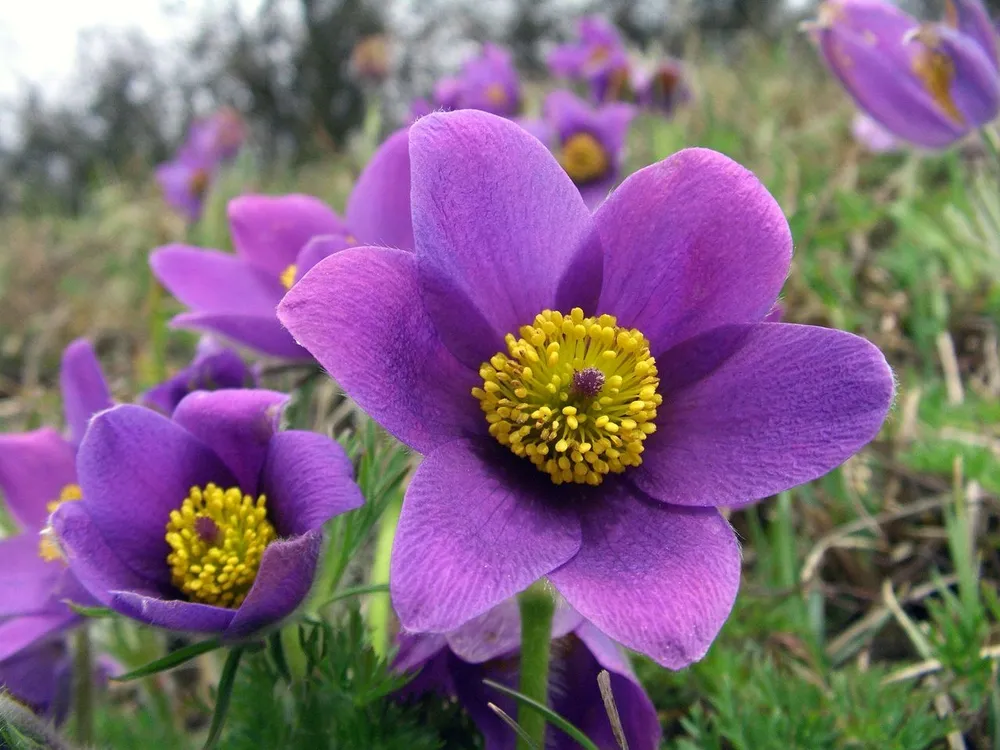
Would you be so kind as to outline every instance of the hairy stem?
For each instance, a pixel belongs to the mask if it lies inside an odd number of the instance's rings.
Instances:
[[[92,649],[88,625],[83,625],[77,630],[74,640],[73,699],[72,707],[74,718],[75,739],[81,746],[89,746],[93,739],[94,710],[93,669]]]
[[[401,511],[402,499],[398,497],[388,504],[380,520],[370,579],[371,585],[387,584],[389,580],[390,563],[392,546]],[[390,646],[389,624],[391,608],[390,594],[386,593],[372,595],[369,607],[369,623],[371,631],[373,648],[378,655],[384,658],[388,654]]]
[[[519,693],[544,705],[548,704],[548,685],[552,623],[555,605],[553,598],[544,581],[538,581],[518,596],[521,619],[521,652]],[[518,710],[518,722],[531,742],[519,736],[517,750],[529,750],[532,742],[538,748],[545,747],[545,717],[537,712]]]

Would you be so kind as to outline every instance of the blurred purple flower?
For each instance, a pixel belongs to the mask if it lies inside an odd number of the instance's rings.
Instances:
[[[142,394],[139,399],[140,404],[156,409],[169,416],[183,398],[191,392],[201,390],[206,391],[257,387],[257,377],[236,352],[220,345],[213,338],[205,336],[199,342],[193,361],[168,380]]]
[[[578,40],[557,46],[548,56],[548,65],[555,76],[575,80],[587,80],[616,60],[620,60],[627,54],[618,29],[611,23],[600,16],[587,16],[578,21]]]
[[[315,432],[277,431],[278,418],[288,397],[275,392],[249,389],[197,392],[186,397],[169,418],[140,406],[122,405],[95,416],[81,446],[78,461],[82,500],[59,506],[51,517],[52,527],[75,575],[97,600],[123,614],[150,625],[176,631],[218,634],[229,642],[251,638],[280,623],[300,606],[312,585],[323,540],[323,523],[363,504],[350,461],[336,442]]]
[[[485,44],[481,55],[466,62],[459,79],[460,84],[457,99],[452,108],[441,102],[441,109],[477,109],[505,117],[515,116],[521,109],[521,97],[518,73],[513,63],[510,52],[494,44]]]
[[[96,604],[62,560],[45,527],[51,510],[61,503],[74,504],[80,497],[75,463],[77,448],[93,415],[113,405],[97,358],[86,340],[76,340],[63,353],[60,382],[69,434],[66,438],[57,430],[47,427],[20,434],[0,435],[0,487],[9,510],[22,533],[0,541],[0,667],[21,652],[78,624],[82,619],[65,604],[66,599],[86,606]]]
[[[1000,108],[1000,77],[997,54],[997,36],[979,0],[949,0],[945,23],[923,24],[884,0],[826,0],[820,8],[818,21],[808,27],[824,61],[859,107],[896,137],[927,148],[944,148],[996,117]]]
[[[896,137],[877,122],[863,113],[859,112],[854,115],[851,128],[853,136],[858,143],[872,153],[887,153],[901,150],[903,144]]]
[[[764,322],[788,274],[793,242],[782,210],[752,174],[720,153],[692,148],[633,174],[592,214],[564,170],[538,140],[514,123],[479,112],[462,111],[422,117],[410,130],[411,190],[415,253],[360,246],[324,260],[296,285],[279,306],[278,317],[356,402],[402,442],[426,456],[407,489],[392,556],[391,594],[404,629],[448,633],[546,576],[572,607],[614,639],[675,669],[703,656],[730,611],[740,581],[740,554],[735,534],[716,508],[742,506],[825,474],[873,439],[894,396],[892,375],[881,352],[866,340],[837,330]]]
[[[158,166],[155,171],[155,176],[163,191],[165,200],[188,220],[194,222],[200,218],[205,197],[221,166],[235,157],[245,140],[245,126],[239,114],[231,108],[222,108],[211,117],[192,124],[185,142],[178,151],[174,159]]]
[[[360,176],[347,203],[345,221],[319,199],[303,195],[272,196],[246,195],[233,199],[228,206],[229,221],[236,254],[178,244],[157,248],[149,258],[155,276],[180,302],[192,309],[173,318],[172,326],[197,329],[225,337],[264,354],[291,359],[310,359],[310,354],[297,345],[275,316],[275,308],[285,293],[318,260],[360,243],[377,244],[409,250],[413,247],[409,202],[409,161],[406,129],[392,135],[376,152]]]
[[[510,599],[448,634],[401,634],[393,668],[399,672],[418,672],[400,693],[404,698],[434,692],[458,699],[485,737],[485,750],[514,750],[516,737],[513,731],[487,706],[491,702],[515,718],[518,710],[513,699],[482,683],[487,678],[517,690],[519,673],[520,619],[516,599]],[[606,669],[611,677],[611,686],[629,747],[639,750],[655,750],[659,745],[661,730],[655,709],[632,670],[627,657],[613,641],[564,604],[557,609],[552,628],[552,658],[549,683],[550,707],[586,734],[602,750],[616,750],[620,747],[613,735],[597,682],[599,672]],[[579,746],[560,731],[550,727],[546,747],[550,750],[570,750]]]
[[[678,60],[666,59],[656,63],[649,68],[635,73],[635,94],[637,102],[642,106],[669,116],[673,115],[677,108],[688,102],[691,96],[682,64]]]
[[[521,125],[551,148],[562,166],[579,189],[588,207],[595,208],[605,199],[620,177],[626,138],[635,108],[626,104],[611,104],[594,108],[568,91],[560,90],[548,94],[543,107],[544,121],[520,121]]]

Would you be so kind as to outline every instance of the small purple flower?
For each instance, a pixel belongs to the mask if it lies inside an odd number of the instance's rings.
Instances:
[[[69,436],[65,437],[56,430],[46,427],[26,433],[0,435],[0,486],[10,512],[22,533],[0,541],[0,664],[45,639],[53,637],[78,624],[82,619],[65,604],[67,600],[86,605],[96,603],[81,586],[62,560],[45,527],[51,509],[63,503],[73,504],[80,496],[75,463],[77,448],[92,415],[113,405],[97,359],[89,343],[84,340],[76,340],[63,353],[60,381]]]
[[[626,53],[625,47],[618,30],[612,23],[599,16],[588,16],[581,19],[578,24],[578,41],[557,46],[548,56],[548,64],[555,76],[575,80],[588,80],[594,75],[599,73],[615,61],[622,59]]]
[[[647,69],[636,73],[634,83],[636,100],[642,106],[669,116],[673,115],[677,108],[690,100],[691,93],[687,83],[683,67],[679,61],[671,59],[664,59]]]
[[[404,699],[431,691],[457,698],[484,735],[486,750],[513,750],[516,738],[514,733],[487,705],[492,702],[513,717],[517,715],[515,700],[483,684],[484,678],[518,689],[520,624],[517,601],[511,598],[448,634],[401,634],[393,668],[400,672],[419,671],[403,689]],[[613,641],[567,606],[559,606],[553,622],[549,687],[550,707],[586,734],[602,750],[616,750],[620,747],[614,738],[597,682],[599,672],[606,669],[611,677],[611,686],[629,747],[639,750],[654,750],[659,746],[661,730],[655,709],[632,670],[627,657]],[[550,750],[568,750],[579,746],[560,731],[550,727],[546,747]]]
[[[359,507],[364,501],[352,478],[352,465],[336,441],[311,432],[277,430],[277,422],[287,397],[276,392],[246,389],[197,392],[184,398],[171,418],[133,404],[115,407],[95,417],[81,446],[77,463],[83,499],[59,506],[51,518],[52,527],[76,577],[99,602],[144,623],[176,631],[217,634],[229,642],[253,638],[291,615],[305,599],[313,582],[323,540],[323,524],[332,517]]]
[[[635,108],[626,104],[611,104],[594,108],[568,91],[561,90],[550,93],[544,103],[544,127],[525,122],[520,124],[553,148],[559,162],[579,189],[588,206],[594,208],[605,199],[620,177],[626,138]]]
[[[166,381],[142,394],[139,399],[140,404],[156,409],[165,414],[170,415],[183,398],[193,391],[207,391],[256,387],[258,378],[233,349],[223,347],[210,337],[203,337],[199,343],[193,361]]]
[[[510,52],[494,44],[485,44],[480,56],[467,61],[460,76],[458,97],[454,107],[448,107],[442,104],[442,109],[459,108],[481,110],[505,117],[515,116],[521,109],[521,97],[518,73],[513,63]]]
[[[825,62],[860,108],[895,136],[920,146],[943,149],[994,118],[1000,110],[1000,73],[998,69],[997,36],[978,0],[955,0],[949,3],[948,23],[922,24],[885,0],[828,0],[821,6],[818,20],[809,30]]]
[[[851,127],[853,138],[867,150],[876,154],[893,152],[901,150],[903,144],[891,133],[874,120],[863,113],[858,111],[853,118]]]
[[[180,302],[192,309],[171,320],[175,327],[191,328],[222,336],[266,355],[306,361],[311,356],[297,345],[275,317],[275,308],[285,293],[316,261],[362,242],[409,250],[413,247],[409,205],[409,165],[406,129],[392,135],[378,150],[361,175],[348,201],[345,221],[319,199],[303,195],[280,196],[244,195],[229,202],[228,211],[235,254],[177,244],[162,247],[152,252],[149,263],[158,279]]]
[[[538,140],[514,123],[476,111],[424,116],[410,130],[411,192],[415,253],[359,246],[318,263],[282,301],[278,317],[353,399],[392,434],[425,457],[408,487],[393,550],[390,586],[403,628],[445,634],[546,576],[572,607],[616,641],[677,669],[703,656],[728,615],[739,585],[740,555],[736,537],[717,507],[740,507],[824,475],[874,438],[888,410],[894,390],[891,372],[878,348],[851,334],[816,327],[765,322],[788,273],[793,242],[782,210],[752,174],[720,153],[689,149],[632,175],[592,214],[564,170]],[[594,367],[606,376],[600,395],[573,388],[577,372]]]

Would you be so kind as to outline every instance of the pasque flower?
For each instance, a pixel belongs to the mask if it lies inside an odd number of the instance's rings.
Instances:
[[[583,81],[589,85],[591,96],[598,103],[628,100],[633,97],[633,70],[623,41],[617,28],[601,16],[587,16],[580,20],[578,26],[578,40],[558,46],[548,56],[548,64],[554,75],[576,81]]]
[[[1000,72],[997,54],[997,34],[979,0],[949,0],[944,23],[922,24],[885,0],[827,0],[821,6],[818,20],[808,27],[825,63],[862,110],[895,136],[920,146],[942,149],[996,117],[1000,107]]]
[[[52,528],[78,580],[103,604],[144,623],[176,631],[218,634],[229,642],[251,638],[283,621],[302,603],[312,585],[323,540],[323,524],[332,517],[360,506],[364,501],[352,478],[352,466],[341,448],[330,438],[311,432],[276,430],[286,396],[270,391],[247,389],[192,393],[183,400],[170,418],[140,406],[122,405],[95,416],[82,443],[77,461],[82,500],[57,507],[51,519]]]
[[[0,435],[0,486],[9,511],[22,533],[0,541],[0,673],[4,670],[8,660],[78,624],[82,619],[66,604],[66,600],[85,605],[96,604],[67,567],[45,529],[49,512],[62,503],[72,504],[81,498],[75,463],[77,447],[93,414],[113,405],[98,360],[88,342],[77,339],[63,353],[60,381],[68,430],[67,437],[49,426],[26,433]]]
[[[154,408],[167,415],[171,414],[181,400],[191,392],[252,387],[257,385],[257,375],[234,350],[222,346],[211,337],[206,336],[199,341],[193,361],[169,379],[142,394],[139,399],[140,404]]]
[[[514,750],[516,738],[514,732],[487,705],[492,702],[513,717],[517,715],[515,700],[482,683],[487,678],[517,690],[519,669],[520,621],[517,602],[511,598],[448,634],[400,634],[398,650],[392,667],[397,671],[417,673],[401,692],[404,699],[431,692],[457,698],[484,735],[486,750]],[[586,734],[602,750],[617,750],[620,746],[612,734],[610,721],[603,704],[597,680],[600,670],[607,670],[611,677],[611,686],[629,747],[638,750],[653,750],[659,746],[661,730],[655,709],[632,670],[627,657],[613,641],[566,605],[558,607],[553,621],[549,686],[550,707]],[[547,750],[570,750],[579,746],[558,729],[548,729]]]
[[[626,138],[635,109],[629,104],[610,104],[594,108],[568,91],[559,90],[548,94],[543,107],[544,119],[539,123],[521,123],[531,132],[542,139],[554,152],[558,160],[580,191],[588,206],[595,207],[606,197],[620,176]]]
[[[410,130],[411,192],[415,253],[372,247],[351,248],[318,264],[285,296],[278,317],[355,401],[400,440],[425,456],[406,492],[391,561],[391,597],[405,629],[447,633],[545,576],[578,612],[613,639],[672,668],[702,657],[730,611],[740,578],[739,544],[718,507],[739,507],[820,476],[837,466],[875,436],[893,399],[893,377],[880,351],[866,340],[837,330],[766,322],[789,270],[792,242],[782,210],[752,174],[718,152],[690,149],[633,174],[591,215],[573,182],[541,142],[514,123],[479,112],[462,111],[424,116]]]
[[[633,74],[636,101],[642,107],[668,116],[673,115],[677,108],[690,100],[691,96],[684,69],[679,61],[667,58],[658,61],[644,68],[638,70]]]
[[[246,195],[230,201],[228,211],[235,254],[176,244],[154,250],[149,261],[158,279],[177,299],[192,310],[174,317],[173,326],[196,329],[225,337],[264,354],[292,359],[309,359],[309,354],[299,347],[277,321],[274,309],[286,291],[319,259],[361,242],[411,249],[413,244],[409,207],[409,169],[406,131],[397,132],[383,144],[363,171],[347,203],[345,220],[317,198],[303,195],[272,196]]]
[[[201,214],[205,197],[220,168],[236,156],[243,144],[246,134],[244,122],[236,111],[228,107],[221,109],[210,117],[192,124],[185,141],[173,159],[158,166],[154,173],[168,204],[190,221],[197,221]]]
[[[521,105],[520,85],[518,73],[513,63],[510,52],[496,45],[487,43],[484,47],[480,55],[467,61],[459,77],[457,96],[454,102],[446,102],[444,97],[439,93],[436,98],[441,101],[443,108],[459,108],[483,110],[500,116],[509,117],[516,115],[520,111]],[[453,107],[444,107],[450,103]]]

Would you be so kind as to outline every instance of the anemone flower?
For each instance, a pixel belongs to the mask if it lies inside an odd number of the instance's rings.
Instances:
[[[448,634],[401,634],[393,668],[399,672],[416,673],[400,694],[405,699],[430,692],[457,698],[484,735],[486,750],[514,750],[516,737],[512,729],[489,708],[490,702],[514,717],[518,712],[512,698],[482,683],[486,678],[517,690],[519,682],[520,619],[517,602],[511,598]],[[637,750],[654,750],[659,746],[661,730],[655,709],[632,670],[627,657],[614,642],[564,604],[557,608],[552,627],[552,656],[548,692],[553,710],[571,722],[603,750],[617,750],[620,746],[614,737],[597,682],[599,671],[607,669],[628,746]],[[560,730],[548,728],[547,750],[570,750],[579,746]]]
[[[0,435],[0,484],[8,509],[21,530],[19,534],[0,541],[0,665],[44,640],[53,638],[80,623],[81,619],[65,602],[70,601],[84,605],[96,604],[68,569],[45,530],[50,511],[59,504],[80,499],[75,461],[77,449],[92,416],[112,405],[110,394],[94,352],[88,342],[77,339],[63,353],[60,378],[68,436],[48,426],[27,433]]]
[[[347,204],[345,221],[319,199],[303,195],[274,196],[246,195],[232,200],[227,207],[235,254],[177,244],[161,247],[152,253],[149,261],[156,277],[189,311],[172,318],[172,326],[194,329],[227,338],[263,354],[290,359],[307,360],[311,356],[297,345],[275,318],[275,308],[287,290],[319,259],[359,243],[381,244],[405,250],[412,249],[413,241],[409,207],[409,167],[406,130],[395,133],[380,147],[359,178]]]
[[[480,56],[467,61],[459,78],[459,86],[458,95],[453,107],[442,106],[443,109],[457,108],[476,109],[511,118],[521,110],[521,98],[519,78],[511,57],[510,52],[494,44],[486,44]]]
[[[140,404],[154,408],[167,415],[171,414],[183,398],[192,392],[257,386],[257,376],[235,351],[224,347],[207,335],[199,341],[193,361],[169,379],[142,394],[139,399]]]
[[[740,507],[825,474],[868,443],[878,431],[893,397],[893,377],[880,350],[862,338],[832,329],[766,322],[789,270],[792,242],[783,211],[753,175],[720,153],[689,149],[632,175],[591,215],[576,187],[542,143],[513,122],[472,110],[424,116],[410,130],[411,192],[415,253],[361,246],[323,260],[292,289],[279,308],[279,318],[356,402],[402,442],[425,456],[407,489],[392,554],[390,583],[393,602],[404,629],[447,633],[544,577],[583,615],[611,638],[672,668],[681,667],[703,656],[732,608],[740,577],[740,546],[718,507]]]
[[[543,104],[544,119],[540,125],[520,123],[553,149],[558,160],[578,189],[589,207],[594,208],[605,199],[620,177],[627,133],[635,110],[630,104],[610,104],[594,108],[568,91],[561,90],[550,93]]]
[[[926,148],[945,148],[996,117],[1000,108],[1000,69],[997,33],[979,0],[948,0],[945,23],[923,24],[885,0],[827,0],[820,7],[818,20],[806,26],[827,66],[859,107],[895,137]]]
[[[352,479],[352,465],[338,444],[326,436],[300,431],[276,431],[286,396],[270,391],[247,389],[192,393],[181,402],[171,418],[136,405],[121,405],[95,416],[80,448],[77,464],[83,499],[57,507],[50,523],[74,574],[100,603],[141,622],[174,631],[216,634],[229,643],[251,639],[280,624],[300,606],[312,586],[323,541],[323,523],[337,515],[361,506],[363,499]]]
[[[691,94],[682,65],[678,60],[665,59],[657,62],[648,68],[636,73],[634,85],[636,102],[642,107],[671,117],[678,108],[690,100]]]

